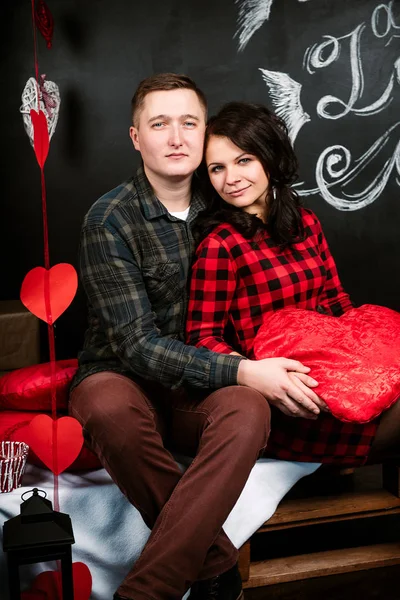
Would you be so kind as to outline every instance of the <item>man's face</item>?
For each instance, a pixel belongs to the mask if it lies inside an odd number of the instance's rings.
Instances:
[[[138,119],[137,127],[130,127],[130,136],[136,150],[140,151],[148,175],[153,174],[158,177],[173,178],[180,178],[190,176],[199,165],[202,159],[205,128],[205,113],[195,91],[186,89],[167,90],[148,93]]]

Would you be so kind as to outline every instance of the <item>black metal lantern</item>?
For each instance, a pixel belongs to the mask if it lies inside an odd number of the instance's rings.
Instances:
[[[71,553],[71,545],[75,542],[71,522],[69,515],[53,510],[51,502],[45,499],[46,493],[35,488],[21,495],[23,501],[20,510],[20,515],[6,521],[3,526],[3,550],[7,553],[10,600],[20,600],[20,590],[19,565],[55,560],[61,560],[62,586],[63,600],[73,600],[72,558]],[[24,496],[31,493],[30,497],[24,500]],[[44,496],[40,496],[39,492],[43,492]]]

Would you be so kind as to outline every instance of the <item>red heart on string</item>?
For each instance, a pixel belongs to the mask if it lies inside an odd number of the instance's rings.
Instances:
[[[22,302],[30,312],[39,318],[50,324],[54,323],[59,316],[66,310],[71,303],[76,293],[78,283],[78,279],[76,271],[72,265],[65,263],[60,263],[47,270],[42,267],[37,267],[28,272],[24,279],[21,287],[20,296]],[[48,295],[49,315],[46,309],[46,290],[45,288],[46,278],[48,278]]]
[[[40,414],[35,417],[23,431],[21,429],[21,440],[28,444],[32,450],[43,463],[53,472],[57,475],[64,471],[75,461],[81,450],[84,442],[81,425],[76,419],[68,416],[59,418],[55,421],[56,427],[57,466],[53,465],[53,419],[49,416],[44,414]]]
[[[21,594],[21,600],[33,600],[37,598],[39,600],[62,600],[61,573],[58,571],[44,571],[37,576],[32,583],[30,590]],[[83,562],[77,562],[72,565],[74,600],[89,600],[92,588],[92,577],[89,569]],[[31,595],[36,593],[37,596]]]
[[[43,168],[49,151],[49,134],[46,116],[42,110],[37,111],[31,108],[30,113],[33,129],[34,150],[37,160],[40,167]]]

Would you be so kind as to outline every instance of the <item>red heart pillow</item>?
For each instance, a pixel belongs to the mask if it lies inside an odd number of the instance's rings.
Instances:
[[[0,378],[0,409],[28,410],[42,412],[48,412],[52,411],[51,402],[51,363],[42,363],[13,371]],[[78,368],[77,359],[55,361],[55,380],[57,403],[57,411],[66,411],[68,406],[69,385]]]
[[[384,307],[372,305],[364,305],[358,308],[351,309],[340,317],[334,317],[316,312],[294,308],[287,308],[267,314],[255,338],[254,349],[255,358],[284,357],[298,360],[311,369],[310,375],[320,383],[315,391],[326,403],[334,416],[343,421],[368,422],[390,407],[400,396],[400,313]]]

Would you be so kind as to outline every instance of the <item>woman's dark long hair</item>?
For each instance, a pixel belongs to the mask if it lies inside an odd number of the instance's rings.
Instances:
[[[227,203],[216,193],[209,180],[206,166],[204,160],[199,170],[199,173],[207,202],[207,207],[197,218],[194,225],[194,236],[199,243],[218,223],[231,223],[246,239],[253,239],[265,229],[274,242],[281,247],[286,247],[305,238],[301,218],[299,197],[291,186],[297,179],[298,162],[289,138],[285,123],[278,117],[263,105],[238,102],[227,103],[215,116],[208,121],[205,139],[205,151],[211,136],[226,137],[243,151],[255,155],[260,161],[269,180],[269,191],[266,201],[268,207],[266,223],[257,217]]]

